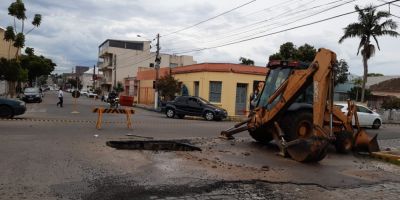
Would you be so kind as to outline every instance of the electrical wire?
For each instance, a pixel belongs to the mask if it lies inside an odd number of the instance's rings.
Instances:
[[[234,8],[217,15],[207,19],[199,22],[193,25],[180,29],[164,35],[159,36],[161,37],[165,37],[184,31],[190,29],[206,22],[210,21],[228,13],[232,12],[233,11],[241,8],[245,6],[255,2],[257,0],[252,0],[244,4],[238,6]]]
[[[240,27],[236,29],[242,31],[235,34],[235,30],[232,30],[227,32],[231,33],[223,36],[211,41],[203,42],[201,43],[209,43],[216,42],[220,40],[225,40],[228,38],[230,38],[257,30],[261,28],[265,28],[277,24],[277,23],[270,24],[268,25],[264,25],[261,27],[259,27],[248,30],[245,29],[254,25],[260,25],[267,22],[273,22],[273,20],[278,19],[284,19],[289,16],[294,16],[294,17],[291,18],[296,18],[294,15],[300,14],[311,10],[326,6],[343,1],[345,0],[335,0],[335,1],[327,3],[314,6],[315,7],[307,8],[302,10],[286,13],[288,12],[284,12],[270,18],[260,21],[247,25]],[[324,10],[323,12],[328,11],[338,6],[334,6]],[[300,7],[304,7],[305,3],[293,9],[295,10]],[[311,17],[316,14],[306,17],[307,18]],[[337,5],[340,6],[345,4],[340,4],[342,5]],[[299,20],[298,20],[294,22],[301,21]],[[357,0],[352,0],[355,1]],[[316,13],[319,14],[321,13]],[[304,19],[306,18],[301,18]]]
[[[350,12],[349,12],[337,15],[319,20],[312,22],[296,26],[278,31],[266,34],[245,39],[239,41],[233,42],[228,43],[215,46],[202,48],[190,50],[188,51],[176,53],[177,54],[182,54],[200,51],[211,49],[218,48],[231,45],[245,42],[273,35],[280,33],[286,32],[292,30],[308,26],[316,24],[323,22],[341,17],[352,14],[358,12],[356,11],[352,11]],[[400,0],[395,0],[373,7],[376,8],[386,5],[390,3],[394,3],[395,2],[400,1]],[[365,9],[360,9],[363,10]]]
[[[225,43],[231,43],[244,38],[248,38],[256,35],[270,31],[275,29],[278,28],[286,26],[300,21],[311,17],[314,17],[315,15],[330,11],[335,8],[342,6],[355,1],[356,0],[351,0],[341,4],[333,6],[317,12],[295,20],[281,25],[276,26],[267,30],[262,30],[258,32],[248,35],[244,37],[239,38],[228,41]],[[264,26],[267,27],[268,27],[275,24],[270,24],[269,26]],[[254,31],[252,30],[250,31],[245,31],[248,32]],[[253,29],[256,30],[258,29]],[[276,24],[278,23],[274,23]],[[228,36],[227,38],[229,38]]]

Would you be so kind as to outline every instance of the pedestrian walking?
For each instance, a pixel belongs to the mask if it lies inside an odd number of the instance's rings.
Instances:
[[[61,108],[62,106],[63,108],[63,92],[61,88],[60,88],[58,92],[59,103],[58,101],[57,106],[57,108],[59,104]]]

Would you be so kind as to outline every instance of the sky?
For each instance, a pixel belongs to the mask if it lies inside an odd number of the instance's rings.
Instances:
[[[161,52],[180,55],[191,55],[198,63],[207,62],[239,63],[239,58],[244,57],[254,60],[257,66],[265,66],[270,55],[278,51],[280,45],[286,42],[293,42],[297,47],[307,43],[317,48],[327,48],[333,50],[339,59],[345,59],[350,66],[349,71],[354,74],[361,75],[363,71],[361,56],[356,54],[360,39],[356,38],[347,39],[341,45],[337,42],[343,34],[343,28],[349,24],[357,21],[357,14],[351,14],[329,20],[323,22],[286,31],[288,29],[331,17],[354,11],[355,4],[363,7],[370,4],[379,5],[388,0],[217,0],[73,0],[65,1],[43,0],[24,0],[27,11],[27,22],[31,22],[35,13],[42,14],[42,24],[26,36],[26,46],[34,48],[36,53],[52,59],[57,65],[55,73],[71,72],[72,68],[77,65],[92,66],[98,62],[98,46],[107,39],[133,40],[140,39],[146,39],[152,41],[152,46],[155,46],[155,38],[158,33],[161,35],[160,40]],[[400,75],[400,37],[396,38],[386,36],[378,38],[381,50],[376,52],[375,56],[369,60],[369,72],[387,75]],[[7,8],[14,0],[0,0],[0,26],[5,27],[13,24],[13,18],[9,16]],[[400,1],[390,7],[391,15],[400,16]],[[389,11],[389,5],[378,7],[378,10]],[[400,25],[400,17],[391,18]],[[212,48],[230,43],[234,44],[217,48]],[[29,30],[32,26],[28,23],[25,30]],[[250,41],[238,42],[246,39]],[[198,51],[192,51],[198,49],[205,49]]]

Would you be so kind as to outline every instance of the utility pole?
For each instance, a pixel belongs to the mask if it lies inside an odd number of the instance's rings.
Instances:
[[[118,55],[114,55],[114,83],[113,87],[116,88],[117,87],[117,83],[116,79],[117,75],[116,70],[117,56]],[[113,91],[113,88],[112,89]]]
[[[155,110],[158,110],[159,106],[159,90],[158,85],[159,73],[161,58],[159,54],[160,53],[160,49],[159,40],[160,36],[161,35],[157,34],[157,41],[156,48],[157,48],[156,52],[155,65],[156,72],[155,89],[155,97],[154,106]]]
[[[92,86],[93,90],[95,90],[96,83],[95,82],[97,77],[96,76],[95,70],[96,66],[95,64],[93,67],[93,77],[92,75],[93,83],[93,88]]]

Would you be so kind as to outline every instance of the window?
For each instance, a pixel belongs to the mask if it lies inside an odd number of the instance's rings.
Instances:
[[[138,50],[143,51],[144,45],[143,43],[129,42],[127,42],[126,45],[126,49]]]
[[[366,108],[361,106],[357,106],[357,112],[368,113],[372,113],[372,111],[370,111],[370,110]]]
[[[176,63],[170,63],[169,67],[172,68],[178,67],[178,64]]]
[[[187,98],[186,97],[178,96],[180,97],[176,97],[175,101],[178,103],[185,103]]]
[[[210,85],[209,100],[211,102],[221,102],[221,96],[222,86],[222,82],[220,81],[210,81]]]
[[[199,107],[199,105],[200,105],[198,100],[194,98],[189,98],[188,103],[189,106],[192,107]]]

